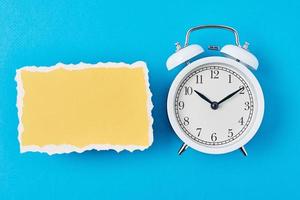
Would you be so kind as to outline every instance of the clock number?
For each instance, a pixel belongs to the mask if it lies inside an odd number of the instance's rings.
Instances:
[[[244,110],[249,110],[250,108],[250,102],[248,100],[246,103],[245,101],[245,106]]]
[[[244,120],[242,116],[238,122],[242,125],[244,125]]]
[[[233,130],[234,129],[228,129],[228,137],[230,138],[234,135]]]
[[[184,117],[184,122],[182,123],[186,126],[189,125],[189,117]]]
[[[189,87],[185,86],[185,95],[191,95],[193,91],[192,87]]]
[[[211,139],[213,142],[217,141],[217,138],[216,133],[212,133],[211,135]]]
[[[229,80],[228,79],[229,83],[232,83],[232,75],[230,73],[228,78]]]
[[[203,82],[203,76],[201,75],[196,75],[196,84],[200,84],[198,83],[202,84]]]
[[[184,102],[182,101],[180,101],[178,102],[179,110],[183,110],[184,108]]]
[[[198,138],[200,136],[202,129],[203,128],[196,128],[197,134],[198,132]]]
[[[245,87],[243,86],[238,87],[243,89],[238,93],[241,94],[245,94],[244,91]]]
[[[217,70],[211,70],[211,79],[218,79],[219,77],[219,71]]]

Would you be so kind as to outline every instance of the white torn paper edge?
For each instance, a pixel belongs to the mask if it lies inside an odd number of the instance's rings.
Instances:
[[[79,64],[68,64],[58,63],[55,65],[50,67],[44,66],[36,67],[38,66],[26,66],[21,68],[16,71],[15,81],[17,82],[17,100],[16,107],[17,105],[19,123],[18,126],[18,139],[20,146],[20,153],[31,152],[37,152],[46,153],[50,155],[57,154],[69,153],[74,152],[81,153],[85,151],[92,150],[114,150],[118,152],[125,150],[132,152],[136,150],[140,150],[142,151],[148,148],[152,145],[153,141],[153,131],[152,126],[154,121],[151,112],[154,106],[151,100],[152,96],[150,89],[149,76],[148,77],[149,72],[146,63],[142,61],[138,61],[130,65],[122,62],[118,63],[111,62],[103,63],[89,64],[80,62]],[[148,96],[147,101],[147,110],[149,118],[149,126],[148,130],[149,144],[148,146],[128,145],[122,145],[100,144],[91,144],[86,146],[82,148],[72,145],[68,144],[64,144],[56,145],[51,144],[43,146],[31,145],[22,145],[21,137],[24,130],[22,122],[23,104],[23,98],[25,93],[21,76],[21,71],[40,72],[48,72],[57,69],[61,68],[69,70],[79,70],[89,68],[118,68],[120,67],[137,68],[142,67],[144,71],[145,76],[145,80],[147,91]]]

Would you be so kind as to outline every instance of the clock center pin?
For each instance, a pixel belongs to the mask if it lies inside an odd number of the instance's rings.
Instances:
[[[219,106],[218,102],[213,102],[211,103],[211,107],[213,110],[217,110]]]

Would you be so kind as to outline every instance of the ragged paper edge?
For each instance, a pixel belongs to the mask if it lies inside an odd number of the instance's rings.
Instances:
[[[80,153],[90,150],[114,150],[118,152],[125,150],[132,152],[136,150],[140,150],[142,151],[148,148],[152,145],[153,141],[153,130],[152,126],[154,121],[151,112],[154,106],[151,100],[152,94],[150,89],[149,76],[149,72],[146,63],[142,61],[138,61],[130,65],[122,62],[118,63],[111,62],[103,63],[100,62],[95,64],[80,63],[78,64],[67,64],[59,63],[55,65],[50,67],[44,66],[39,67],[35,66],[26,66],[21,68],[16,71],[15,81],[17,82],[17,105],[19,123],[18,128],[18,139],[20,146],[20,153],[31,152],[35,152],[48,153],[49,155],[75,152]],[[125,68],[123,67],[132,68],[138,68],[142,67],[144,71],[145,80],[147,92],[147,110],[149,122],[149,126],[148,131],[149,142],[148,146],[130,145],[122,145],[100,144],[90,144],[86,146],[81,148],[73,145],[67,144],[63,144],[57,145],[51,144],[43,146],[33,145],[22,145],[21,137],[24,131],[24,128],[22,123],[23,105],[23,98],[25,93],[21,76],[21,71],[40,72],[47,72],[55,70],[61,68],[69,70],[78,70],[90,68]]]

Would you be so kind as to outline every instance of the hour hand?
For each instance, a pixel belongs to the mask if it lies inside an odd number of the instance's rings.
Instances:
[[[204,95],[196,90],[193,91],[197,94],[203,99],[209,103],[212,104],[213,102]]]

